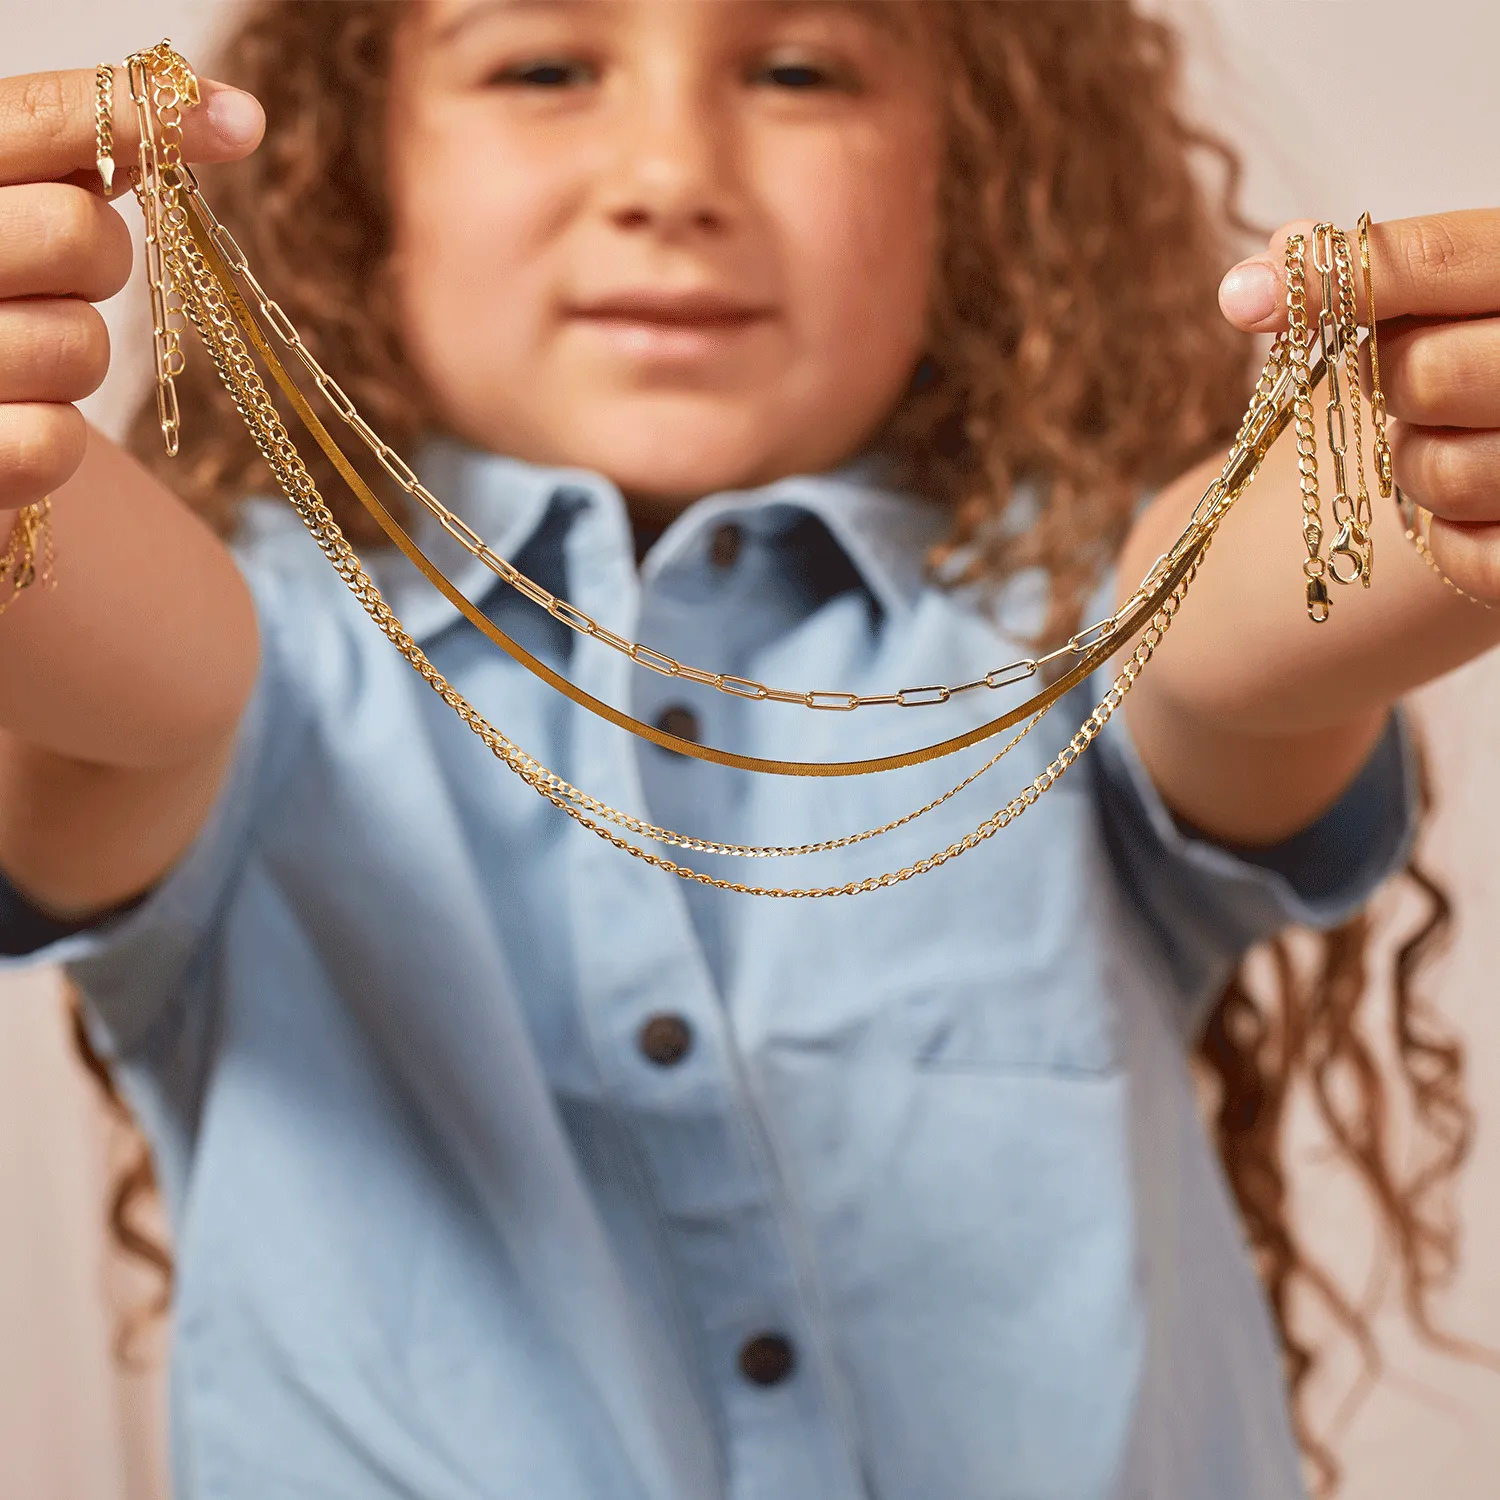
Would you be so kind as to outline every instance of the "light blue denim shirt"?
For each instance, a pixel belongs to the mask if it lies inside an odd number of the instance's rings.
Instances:
[[[263,667],[223,796],[192,850],[142,904],[33,956],[67,960],[156,1150],[179,1255],[172,1422],[178,1500],[511,1500],[1289,1500],[1302,1494],[1270,1322],[1197,1110],[1186,1058],[1195,1031],[1245,946],[1291,921],[1327,925],[1353,910],[1403,857],[1413,818],[1411,756],[1399,718],[1352,789],[1314,828],[1252,862],[1180,831],[1140,770],[1119,715],[1081,763],[1009,829],[934,873],[858,899],[769,902],[690,886],[619,853],[563,817],[496,761],[379,634],[283,505],[251,503],[239,549],[262,625]],[[974,601],[928,584],[922,559],[942,517],[855,471],[707,498],[684,511],[636,569],[625,507],[607,482],[429,443],[421,471],[499,551],[614,629],[683,659],[786,686],[871,691],[968,678],[1024,652]],[[837,781],[749,777],[636,743],[539,684],[488,643],[398,557],[377,563],[386,595],[439,668],[515,741],[590,793],[664,824],[730,842],[799,842],[867,828],[927,801],[981,761],[988,747],[912,771]],[[927,711],[838,714],[740,701],[648,672],[549,619],[428,526],[421,535],[465,593],[594,694],[723,746],[806,760],[878,754],[952,733],[996,714],[1003,693]],[[1071,697],[976,786],[895,835],[799,862],[695,862],[774,883],[841,882],[946,846],[1033,778],[1091,708],[1100,684]]]

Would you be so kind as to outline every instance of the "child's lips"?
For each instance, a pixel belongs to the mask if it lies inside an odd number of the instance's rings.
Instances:
[[[627,358],[649,361],[690,362],[721,355],[740,344],[746,336],[765,326],[773,316],[770,308],[711,293],[664,293],[651,291],[627,293],[593,300],[567,309],[568,322]]]

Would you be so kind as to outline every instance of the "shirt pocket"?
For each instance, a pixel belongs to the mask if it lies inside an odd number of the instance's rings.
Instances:
[[[1082,780],[1055,787],[1019,820],[948,868],[957,878],[952,892],[932,889],[913,913],[902,942],[918,947],[927,933],[942,932],[940,940],[927,939],[927,980],[903,997],[892,997],[906,1009],[911,1061],[922,1069],[1097,1075],[1113,1073],[1120,1065],[1119,1018],[1111,975],[1124,955],[1117,915],[1118,887],[1098,830],[1096,808]]]
[[[995,964],[987,970],[950,978],[918,994],[892,998],[908,1010],[911,1061],[916,1068],[933,1071],[1040,1072],[1097,1076],[1116,1072],[1120,1065],[1118,1016],[1098,977],[1084,964],[1062,964],[1049,971]]]
[[[930,1071],[980,1071],[1104,1075],[1120,1067],[1119,966],[1130,963],[1128,936],[1119,920],[1121,903],[1102,849],[1086,829],[1087,809],[1063,793],[1051,793],[1050,822],[1038,817],[1029,839],[1018,825],[933,873],[843,905],[820,904],[815,922],[789,902],[770,912],[745,953],[753,990],[735,999],[749,1045],[839,1056],[852,1063],[878,1060]]]

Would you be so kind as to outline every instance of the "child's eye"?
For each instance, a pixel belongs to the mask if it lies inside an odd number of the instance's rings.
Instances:
[[[592,65],[575,59],[559,58],[539,58],[497,69],[488,80],[492,86],[552,89],[574,87],[595,81],[598,72]]]
[[[751,70],[748,80],[753,84],[760,84],[779,89],[799,91],[851,88],[851,80],[838,71],[824,64],[803,59],[771,60],[764,62]]]

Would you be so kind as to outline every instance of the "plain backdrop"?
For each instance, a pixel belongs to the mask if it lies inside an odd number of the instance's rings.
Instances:
[[[1361,208],[1381,219],[1496,203],[1500,132],[1494,61],[1500,54],[1500,9],[1484,0],[1300,4],[1158,1],[1189,37],[1191,90],[1198,112],[1246,153],[1248,210],[1268,226],[1306,215],[1352,226]],[[155,1500],[165,1494],[160,1339],[143,1369],[121,1367],[110,1351],[119,1312],[144,1290],[106,1251],[101,1222],[107,1178],[122,1146],[68,1053],[54,976],[36,973],[0,983],[0,1500]],[[1481,1130],[1460,1198],[1467,1234],[1467,1262],[1442,1314],[1449,1328],[1500,1349],[1500,1009],[1491,936],[1500,908],[1491,855],[1500,834],[1500,795],[1491,772],[1500,740],[1500,658],[1489,658],[1427,689],[1418,700],[1431,739],[1440,805],[1425,851],[1456,891],[1462,928],[1433,988],[1466,1037]],[[1500,1376],[1427,1350],[1400,1330],[1389,1288],[1369,1279],[1369,1224],[1347,1180],[1331,1169],[1315,1129],[1304,1119],[1298,1129],[1298,1208],[1327,1254],[1377,1301],[1387,1354],[1384,1378],[1362,1393],[1349,1358],[1334,1359],[1316,1391],[1319,1415],[1338,1432],[1349,1500],[1404,1500],[1421,1492],[1455,1500],[1491,1500],[1500,1470]],[[46,6],[8,0],[0,40],[0,73],[91,65],[169,36],[191,57],[225,14],[206,0],[57,0]],[[107,308],[118,354],[109,382],[87,409],[109,431],[141,390],[150,351],[138,280]],[[1395,894],[1385,902],[1398,922],[1406,910]]]

